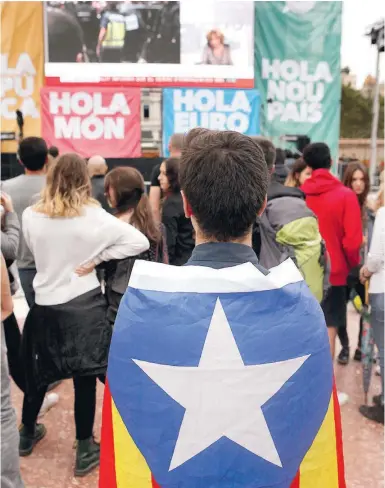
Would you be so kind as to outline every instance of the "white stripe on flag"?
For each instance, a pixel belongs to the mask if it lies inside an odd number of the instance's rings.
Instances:
[[[177,267],[163,264],[137,260],[134,266],[128,287],[151,291],[177,292],[210,293],[248,292],[278,289],[292,283],[303,281],[302,275],[292,260],[288,259],[277,267],[271,269],[269,274],[265,276],[250,263],[222,269],[213,269],[208,267],[194,266]]]

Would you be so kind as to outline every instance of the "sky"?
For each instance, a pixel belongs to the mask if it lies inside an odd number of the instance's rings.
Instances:
[[[341,67],[348,66],[351,70],[351,72],[357,75],[357,88],[361,87],[367,75],[370,74],[375,75],[376,65],[376,48],[370,44],[370,38],[363,36],[367,26],[385,17],[385,6],[383,0],[344,0],[343,5],[342,32],[341,63]],[[385,78],[385,53],[381,54],[380,78],[382,82]]]

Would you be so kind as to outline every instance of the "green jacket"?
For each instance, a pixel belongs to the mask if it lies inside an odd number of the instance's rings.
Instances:
[[[319,302],[322,300],[325,286],[325,268],[322,262],[323,252],[323,245],[317,219],[313,213],[307,206],[302,191],[296,188],[288,188],[274,181],[269,186],[267,208],[260,220],[261,244],[260,261],[262,266],[269,268],[277,265],[288,257],[293,258],[304,277],[308,286]]]

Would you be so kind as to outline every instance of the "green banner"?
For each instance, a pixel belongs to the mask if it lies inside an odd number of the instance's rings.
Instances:
[[[278,147],[291,147],[280,138],[285,135],[306,135],[314,142],[326,142],[330,147],[335,162],[338,158],[341,88],[340,67],[340,55],[342,2],[334,1],[326,1],[284,2],[280,1],[268,2],[255,2],[255,73],[256,85],[261,95],[261,132],[272,139]]]

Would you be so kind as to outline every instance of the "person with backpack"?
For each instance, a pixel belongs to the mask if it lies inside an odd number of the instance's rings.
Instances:
[[[265,211],[258,220],[257,225],[258,229],[254,229],[255,236],[259,232],[259,257],[261,265],[268,269],[278,265],[288,258],[292,258],[301,272],[308,286],[320,303],[328,284],[328,271],[326,251],[319,229],[317,220],[313,212],[307,207],[304,194],[300,189],[285,186],[271,177],[267,195],[267,205]],[[270,140],[262,137],[254,137],[256,141],[262,149],[270,175],[274,174],[276,152],[274,146]],[[258,241],[255,237],[254,244]]]
[[[104,270],[105,292],[108,306],[107,317],[110,323],[114,324],[120,302],[126,290],[135,261],[139,259],[158,262],[168,264],[168,258],[165,227],[161,224],[157,224],[153,216],[147,195],[145,191],[145,184],[141,173],[133,167],[117,167],[107,174],[104,183],[104,189],[107,200],[115,215],[120,221],[130,224],[146,236],[150,244],[150,248],[138,255],[122,259],[116,259],[103,263],[98,267]],[[76,272],[80,275],[87,274],[88,269],[80,267]]]

